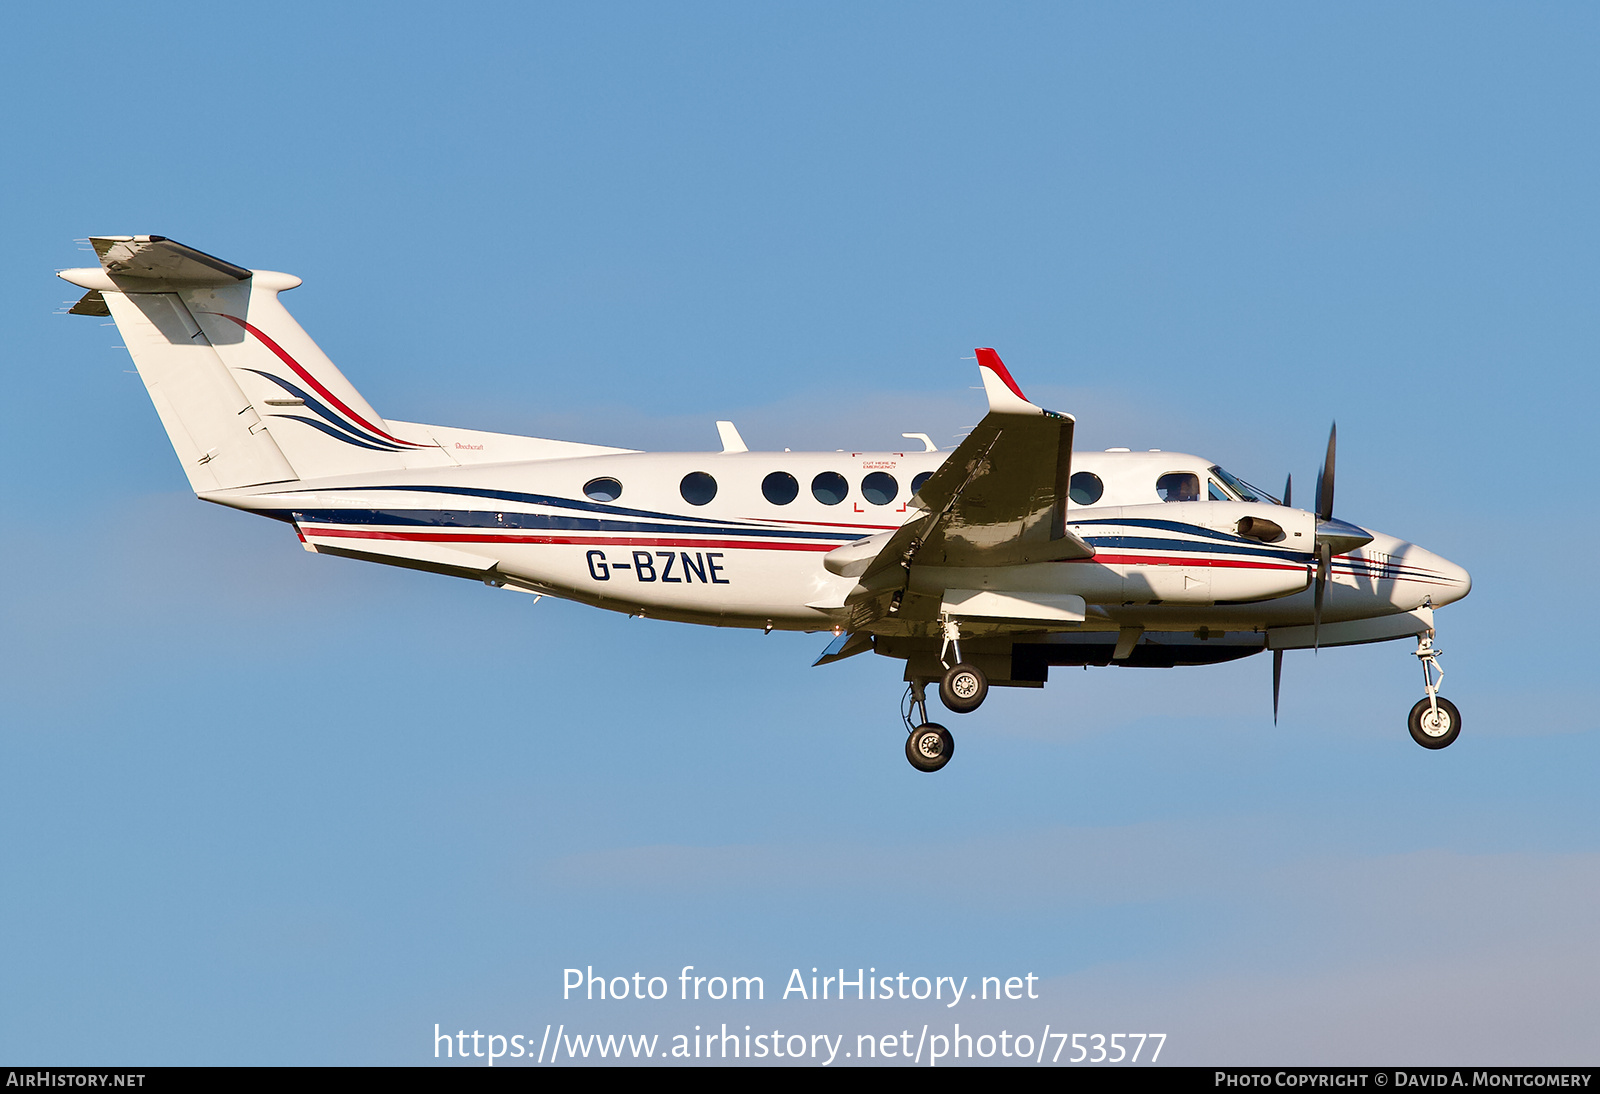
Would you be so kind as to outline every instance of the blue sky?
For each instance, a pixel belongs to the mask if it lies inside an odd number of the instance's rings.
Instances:
[[[0,638],[0,1058],[33,1063],[431,1063],[433,1026],[527,1034],[555,1022],[603,1033],[751,1022],[851,1034],[949,1019],[921,1005],[815,1012],[792,1000],[737,1007],[562,1002],[564,967],[674,976],[684,964],[783,982],[793,967],[1040,976],[1040,998],[971,1017],[980,1024],[1168,1033],[1164,1062],[1593,1062],[1600,872],[1592,581],[1559,553],[1597,533],[1588,487],[1600,263],[1595,124],[1600,15],[1587,5],[521,5],[223,8],[19,10],[1,46],[7,440]],[[1265,658],[1206,669],[1061,671],[1043,692],[1002,692],[957,725],[959,755],[937,778],[913,773],[900,753],[898,666],[878,657],[809,669],[827,637],[690,629],[305,553],[283,527],[195,502],[113,330],[53,313],[72,292],[50,272],[89,261],[71,241],[93,233],[161,233],[246,265],[305,277],[285,303],[386,416],[638,447],[714,448],[716,418],[734,418],[753,447],[894,447],[907,429],[950,443],[982,413],[970,348],[993,344],[1035,400],[1078,415],[1080,446],[1193,450],[1272,487],[1290,470],[1308,492],[1331,419],[1340,422],[1339,515],[1417,541],[1473,571],[1473,596],[1439,614],[1447,685],[1466,726],[1454,748],[1427,754],[1404,731],[1420,674],[1405,642],[1288,658],[1282,724],[1273,727]]]

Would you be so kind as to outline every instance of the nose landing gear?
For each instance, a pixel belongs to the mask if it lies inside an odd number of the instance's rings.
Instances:
[[[1435,750],[1447,747],[1458,738],[1461,725],[1461,715],[1453,703],[1437,694],[1445,672],[1437,661],[1442,652],[1433,646],[1433,635],[1431,631],[1419,637],[1419,645],[1414,654],[1422,663],[1426,697],[1416,703],[1409,715],[1409,730],[1414,740],[1423,747]]]

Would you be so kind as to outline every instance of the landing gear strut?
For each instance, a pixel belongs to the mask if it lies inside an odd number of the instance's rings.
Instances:
[[[1442,652],[1433,646],[1433,632],[1429,631],[1419,637],[1419,645],[1414,654],[1422,663],[1426,696],[1412,708],[1409,718],[1409,730],[1414,740],[1423,747],[1434,750],[1445,748],[1455,741],[1460,732],[1461,716],[1454,704],[1437,694],[1445,672],[1437,661]]]
[[[943,623],[944,639],[940,653],[940,660],[947,670],[940,683],[939,692],[941,703],[954,713],[969,713],[976,710],[987,696],[988,682],[985,674],[976,665],[964,663],[961,657],[958,623],[947,619]],[[946,655],[953,649],[956,663],[951,664]]]
[[[913,680],[907,691],[908,706],[903,707],[902,714],[908,730],[905,752],[908,760],[917,770],[931,773],[944,767],[953,755],[954,739],[944,726],[928,721],[926,708],[925,685],[922,680]],[[913,723],[912,710],[919,712],[920,721]]]

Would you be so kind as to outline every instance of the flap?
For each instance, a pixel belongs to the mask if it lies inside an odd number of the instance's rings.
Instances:
[[[1083,623],[1087,607],[1084,597],[1072,594],[1002,592],[991,590],[945,590],[941,612],[955,619],[974,619],[1053,623]]]
[[[845,632],[836,636],[813,665],[814,667],[839,661],[874,648],[874,637],[870,634]]]

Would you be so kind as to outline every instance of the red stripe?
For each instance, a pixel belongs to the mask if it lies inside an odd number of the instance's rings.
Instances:
[[[244,320],[224,313],[211,313],[234,322],[256,337],[303,380],[340,411],[372,432],[394,443],[416,448],[427,447],[437,447],[437,445],[424,445],[399,439],[373,425],[357,414],[328,390],[270,337]]]
[[[895,530],[901,525],[880,525],[838,522],[822,522],[787,520],[781,520],[769,518],[747,518],[743,519],[768,525],[778,525],[789,524],[822,527],[863,528],[882,530]]]
[[[507,535],[485,535],[470,533],[394,533],[306,526],[306,530],[313,538],[359,538],[411,542],[508,543],[521,544],[623,546],[648,546],[828,552],[839,544],[789,543],[753,543],[746,541],[700,540],[647,537],[574,537]]]

